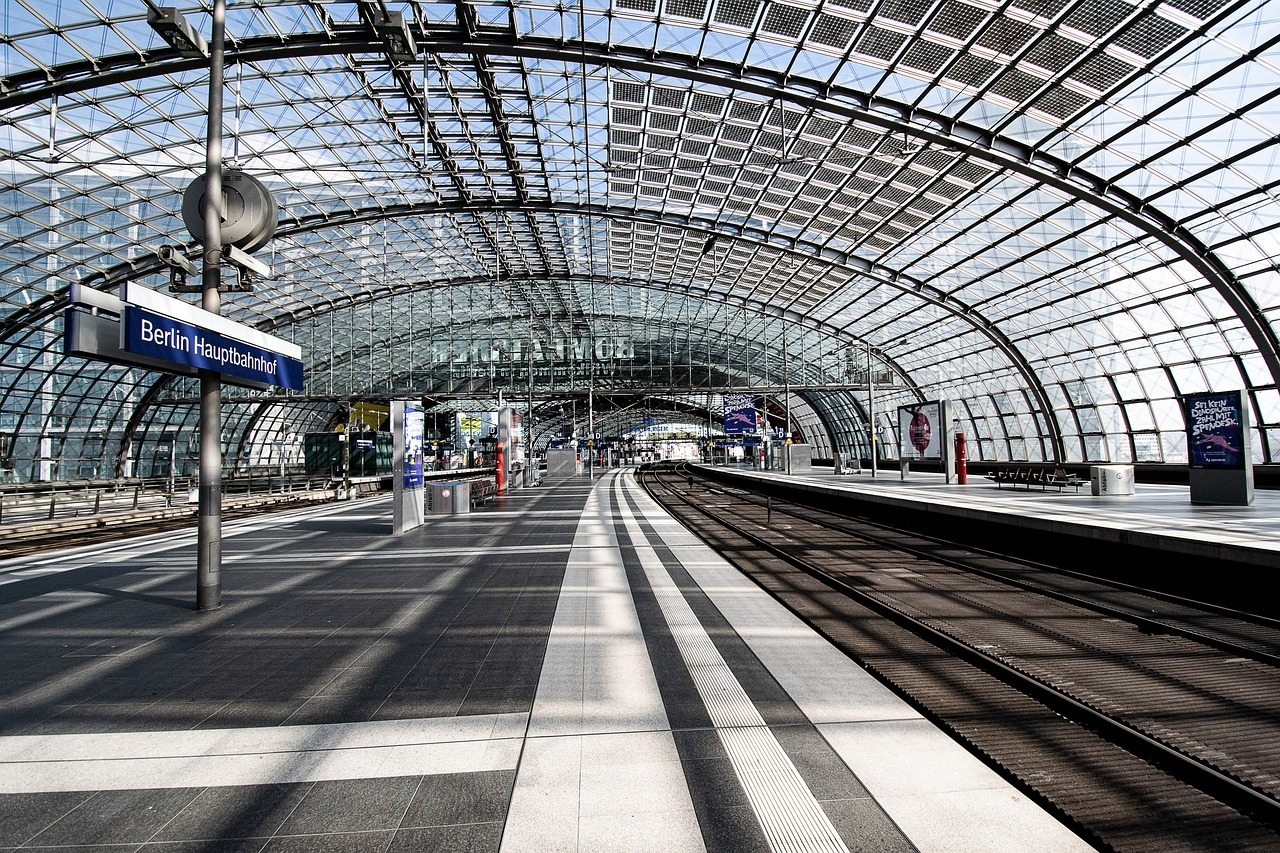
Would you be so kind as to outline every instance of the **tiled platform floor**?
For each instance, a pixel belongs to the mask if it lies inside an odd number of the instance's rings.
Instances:
[[[520,492],[468,516],[430,518],[425,528],[393,538],[386,498],[283,513],[225,526],[222,610],[194,613],[194,534],[166,535],[0,563],[0,849],[103,851],[738,851],[797,850],[1048,851],[1089,849],[675,525],[621,471],[597,479],[575,478]]]
[[[1258,489],[1250,506],[1192,505],[1188,486],[1137,483],[1134,495],[1093,496],[1088,482],[1079,490],[1045,490],[996,485],[990,478],[970,475],[965,485],[947,484],[941,474],[911,471],[905,480],[897,469],[880,470],[874,479],[867,469],[855,474],[835,475],[830,467],[815,466],[811,472],[795,476],[776,471],[760,471],[741,465],[707,466],[746,479],[782,479],[800,483],[812,489],[852,491],[870,500],[890,505],[927,505],[931,511],[968,519],[995,520],[1034,530],[1085,536],[1092,539],[1140,545],[1167,552],[1280,568],[1280,491]]]

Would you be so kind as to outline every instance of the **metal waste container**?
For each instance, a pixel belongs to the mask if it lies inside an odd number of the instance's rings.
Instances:
[[[431,514],[461,514],[470,512],[470,482],[429,482],[427,492],[427,512]]]
[[[1090,467],[1091,483],[1091,494],[1097,496],[1126,496],[1135,494],[1134,485],[1134,469],[1132,465],[1100,465]]]

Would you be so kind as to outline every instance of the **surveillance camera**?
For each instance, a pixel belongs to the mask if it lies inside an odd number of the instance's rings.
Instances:
[[[180,270],[188,274],[194,274],[195,268],[191,261],[174,246],[170,245],[163,245],[158,248],[156,254],[161,263],[172,269]]]

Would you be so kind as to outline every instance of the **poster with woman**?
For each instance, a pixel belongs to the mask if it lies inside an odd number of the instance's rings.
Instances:
[[[945,431],[941,416],[941,401],[932,401],[898,408],[900,448],[901,459],[910,461],[919,460],[941,460]]]

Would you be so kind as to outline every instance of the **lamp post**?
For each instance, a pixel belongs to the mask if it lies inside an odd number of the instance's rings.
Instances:
[[[199,373],[200,389],[200,483],[197,579],[197,609],[203,611],[221,607],[221,494],[222,488],[221,409],[221,375],[215,371],[202,369]],[[222,193],[222,125],[226,0],[214,0],[210,46],[210,70],[206,154],[206,185],[203,209],[204,229],[204,262],[202,274],[202,308],[215,314],[220,313]]]

